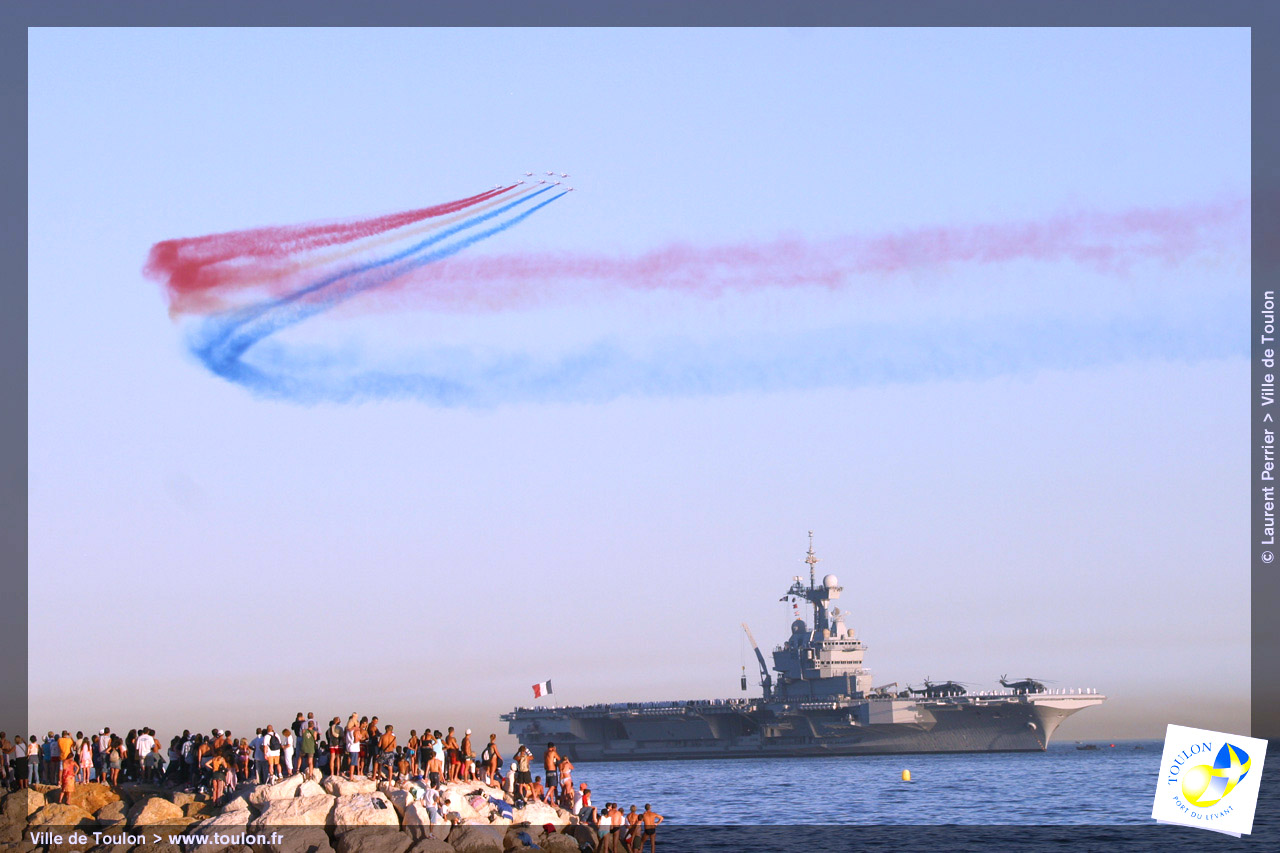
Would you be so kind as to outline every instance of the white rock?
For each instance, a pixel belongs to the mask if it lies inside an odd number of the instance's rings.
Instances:
[[[559,810],[545,803],[535,801],[528,803],[524,809],[515,809],[514,814],[514,823],[527,823],[537,828],[549,823],[560,827],[568,824],[568,813]]]
[[[327,793],[339,797],[357,794],[371,794],[377,791],[377,785],[373,780],[360,776],[350,780],[340,776],[329,776],[324,779],[322,786]]]
[[[297,796],[298,791],[304,780],[300,775],[293,775],[278,782],[256,786],[248,795],[248,800],[251,805],[260,807],[273,800],[293,798]]]
[[[420,802],[412,802],[406,808],[401,817],[402,825],[411,838],[422,839],[431,833],[432,826],[429,813],[425,805]]]
[[[313,796],[274,800],[268,802],[259,816],[250,823],[252,829],[268,829],[278,827],[296,827],[300,826],[317,827],[333,826],[333,814],[337,799],[327,794],[322,793]]]
[[[337,797],[333,812],[333,825],[338,828],[366,826],[384,826],[399,827],[399,819],[395,810],[386,796],[377,791],[373,793],[360,793]]]

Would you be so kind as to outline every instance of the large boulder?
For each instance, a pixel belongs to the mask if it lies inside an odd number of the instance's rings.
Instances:
[[[223,814],[240,811],[251,812],[251,807],[245,795],[237,795],[226,801],[221,805],[220,810]]]
[[[167,798],[176,805],[185,810],[186,806],[191,803],[199,802],[200,798],[195,794],[183,791],[172,791],[167,794]]]
[[[457,853],[503,853],[506,826],[461,825],[453,828],[447,840]]]
[[[340,797],[358,794],[373,794],[377,789],[377,783],[365,777],[359,776],[349,780],[340,776],[329,776],[324,779],[322,786],[325,791],[334,796]]]
[[[74,828],[92,830],[97,828],[96,822],[91,814],[76,806],[55,803],[46,805],[27,818],[27,829],[37,829],[43,827],[55,827],[63,829],[69,829]]]
[[[404,853],[413,841],[406,833],[384,827],[367,826],[349,828],[335,833],[335,850],[339,853]]]
[[[401,816],[401,823],[407,833],[416,840],[426,838],[432,834],[432,826],[429,813],[425,805],[419,802],[411,802]]]
[[[323,772],[317,768],[313,768],[309,770],[302,771],[304,777],[319,784],[323,780],[324,776]]]
[[[537,843],[547,853],[580,853],[580,848],[578,842],[569,836],[557,832],[544,835]]]
[[[524,809],[515,809],[513,823],[527,823],[537,828],[549,823],[558,827],[566,825],[569,821],[568,813],[559,810],[545,803],[535,801],[527,803]]]
[[[21,789],[6,796],[0,804],[0,843],[11,844],[23,841],[23,834],[29,816],[46,805],[45,796],[29,789]]]
[[[148,796],[134,802],[127,812],[127,819],[130,827],[136,828],[156,824],[168,819],[184,817],[181,807],[164,797],[158,796]]]
[[[218,808],[209,802],[199,801],[195,801],[182,804],[182,811],[185,816],[194,820],[201,820],[210,817],[218,812]],[[244,804],[244,809],[248,808],[247,802],[241,798],[234,798]]]
[[[25,823],[27,817],[48,804],[45,794],[30,788],[24,788],[10,794],[4,798],[2,809],[6,817],[12,816],[17,818],[20,822]]]
[[[384,794],[391,803],[402,823],[406,810],[417,798],[416,792],[404,789],[394,788],[383,791]]]
[[[276,843],[268,842],[265,846],[266,853],[333,853],[333,848],[328,834],[323,827],[311,826],[292,829],[281,833],[282,840]]]
[[[68,804],[77,806],[92,814],[96,812],[109,803],[122,799],[113,789],[106,785],[95,783],[84,783],[76,786],[75,790],[68,796]]]
[[[400,823],[396,811],[384,794],[378,793],[361,793],[337,797],[333,811],[334,826],[338,828],[365,826],[387,826],[399,828]]]
[[[336,798],[324,793],[318,795],[269,801],[257,818],[250,823],[251,830],[264,831],[279,827],[293,827],[308,826],[325,827],[334,825],[333,817]]]
[[[250,805],[260,807],[269,801],[297,797],[299,788],[305,779],[300,775],[294,775],[277,782],[257,786],[247,795]]]
[[[305,779],[300,783],[296,796],[300,797],[304,797],[324,795],[329,795],[322,785],[316,780],[303,778]]]
[[[105,829],[109,829],[118,827],[122,828],[126,826],[128,806],[123,800],[116,800],[105,805],[93,814],[99,825]]]

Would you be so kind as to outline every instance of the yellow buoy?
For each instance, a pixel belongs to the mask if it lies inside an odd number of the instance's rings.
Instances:
[[[904,769],[901,775],[902,781],[907,782],[911,782],[911,774],[908,769]]]

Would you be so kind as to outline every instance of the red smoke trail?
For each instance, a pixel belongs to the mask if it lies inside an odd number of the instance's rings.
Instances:
[[[815,242],[792,239],[762,243],[700,247],[678,244],[631,257],[596,254],[524,254],[450,259],[421,268],[352,304],[353,309],[377,309],[382,301],[395,308],[414,302],[456,310],[498,310],[616,290],[665,290],[712,297],[728,292],[803,286],[837,288],[855,283],[856,277],[957,264],[989,264],[1021,260],[1077,263],[1115,274],[1144,259],[1174,263],[1199,250],[1229,243],[1247,245],[1249,201],[1245,199],[1175,208],[1131,210],[1119,213],[1078,213],[1029,222],[925,228],[872,237],[851,237]]]
[[[356,240],[401,227],[429,218],[457,212],[511,190],[513,185],[487,191],[471,197],[420,209],[368,219],[315,225],[268,227],[189,238],[163,241],[153,246],[143,271],[147,276],[162,280],[171,295],[195,293],[217,287],[224,279],[214,267],[219,264],[256,258],[284,258],[293,253]]]

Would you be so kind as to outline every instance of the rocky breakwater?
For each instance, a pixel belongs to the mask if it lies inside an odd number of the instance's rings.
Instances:
[[[424,800],[426,790],[420,782],[380,783],[364,778],[323,777],[315,771],[266,785],[243,785],[216,804],[193,793],[143,785],[108,786],[95,784],[79,785],[68,804],[57,804],[58,790],[42,786],[10,793],[0,803],[0,852],[31,853],[210,853],[504,853],[534,845],[552,853],[577,853],[580,847],[571,833],[584,831],[570,813],[539,802],[516,809],[503,791],[475,782],[446,784],[439,790],[442,802],[434,822]]]

